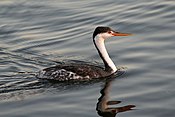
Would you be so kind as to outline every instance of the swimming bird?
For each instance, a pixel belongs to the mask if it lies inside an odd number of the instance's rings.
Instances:
[[[65,64],[57,65],[52,67],[46,68],[40,71],[37,75],[38,78],[43,79],[54,80],[61,81],[76,80],[80,80],[96,78],[100,78],[107,77],[115,73],[116,73],[117,69],[115,65],[111,59],[105,47],[105,43],[104,45],[105,40],[111,37],[116,36],[128,36],[132,35],[128,33],[123,33],[112,30],[110,27],[106,27],[100,26],[98,28],[97,26],[93,34],[93,42],[98,52],[98,53],[102,60],[104,64],[104,68],[99,66],[84,64]]]

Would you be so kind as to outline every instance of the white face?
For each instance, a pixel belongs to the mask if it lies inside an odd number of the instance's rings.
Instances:
[[[111,37],[115,35],[111,35],[115,32],[111,31],[108,31],[110,32],[102,33],[98,34],[98,37],[100,37],[104,39],[110,38]]]

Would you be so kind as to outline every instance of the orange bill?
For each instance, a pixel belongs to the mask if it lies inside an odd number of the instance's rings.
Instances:
[[[125,33],[117,32],[113,32],[112,35],[115,36],[131,36],[133,34]]]

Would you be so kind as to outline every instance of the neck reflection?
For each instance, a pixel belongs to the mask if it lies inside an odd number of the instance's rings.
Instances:
[[[133,110],[132,108],[136,107],[134,106],[136,105],[128,105],[120,107],[110,107],[108,106],[113,105],[121,103],[121,101],[108,101],[109,94],[109,90],[111,86],[111,84],[114,79],[107,79],[104,86],[101,90],[100,92],[101,94],[100,98],[98,100],[98,104],[97,102],[96,109],[98,114],[103,117],[115,117],[117,113],[128,111]]]

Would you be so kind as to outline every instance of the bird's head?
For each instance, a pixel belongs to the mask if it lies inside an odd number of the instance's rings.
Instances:
[[[97,36],[99,36],[103,38],[104,39],[111,38],[109,37],[116,36],[128,36],[133,35],[128,33],[123,33],[115,31],[108,27],[104,27],[100,26],[96,28],[93,34],[93,39]]]

